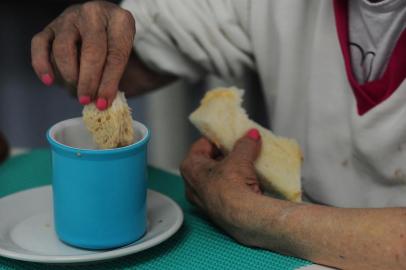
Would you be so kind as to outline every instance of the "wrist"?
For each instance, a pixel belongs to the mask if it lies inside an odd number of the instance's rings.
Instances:
[[[256,219],[257,215],[255,213],[257,212],[256,208],[261,205],[255,203],[261,195],[253,192],[249,192],[239,193],[230,192],[224,195],[224,202],[226,202],[226,211],[224,216],[227,223],[225,226],[226,229],[232,237],[242,244],[249,246],[257,246],[255,239],[256,239],[255,235],[261,231],[256,229]]]
[[[265,232],[263,231],[265,218],[269,222],[272,216],[264,216],[262,207],[268,207],[272,198],[252,192],[246,192],[242,194],[235,193],[234,195],[230,193],[226,195],[228,203],[227,219],[229,224],[230,232],[234,238],[241,243],[249,246],[260,247],[260,240]]]
[[[239,232],[250,246],[269,249],[271,244],[277,247],[285,242],[288,236],[287,232],[289,227],[289,218],[295,211],[299,207],[304,205],[253,193],[251,195],[247,196],[235,202],[234,207],[234,212],[239,210],[238,218],[234,219],[234,223],[240,228]]]

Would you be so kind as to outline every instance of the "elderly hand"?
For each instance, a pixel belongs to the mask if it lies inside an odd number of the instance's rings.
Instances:
[[[68,8],[42,31],[33,37],[31,47],[32,65],[39,78],[47,85],[51,85],[57,73],[65,83],[76,88],[79,101],[84,105],[96,100],[96,106],[101,110],[105,109],[112,103],[118,90],[119,83],[124,71],[131,52],[135,31],[135,22],[131,13],[111,3],[102,1],[93,1],[80,5],[75,5]]]
[[[221,156],[217,148],[210,142],[204,138],[199,139],[191,148],[189,153],[181,166],[181,172],[185,182],[187,199],[208,214],[211,219],[238,241],[244,244],[251,245],[256,245],[253,241],[256,230],[251,218],[253,214],[250,210],[254,197],[263,196],[255,173],[254,163],[260,151],[261,143],[259,132],[253,129],[237,142],[233,150],[225,157]]]
[[[328,265],[341,269],[406,269],[405,235],[406,229],[406,211],[405,207],[385,208],[340,208],[303,203],[296,203],[260,195],[253,165],[260,149],[259,134],[251,130],[246,136],[238,141],[233,150],[225,157],[218,159],[217,150],[207,139],[201,139],[194,144],[182,165],[181,170],[185,180],[187,198],[208,214],[210,218],[240,243],[251,246],[267,249],[291,256],[295,256],[321,264]]]

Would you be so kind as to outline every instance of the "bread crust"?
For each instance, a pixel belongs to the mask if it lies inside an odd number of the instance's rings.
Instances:
[[[286,199],[297,202],[301,202],[301,173],[302,153],[298,143],[294,140],[277,136],[268,130],[248,118],[246,111],[241,106],[242,104],[244,91],[233,87],[231,88],[217,88],[207,92],[201,101],[200,107],[195,110],[188,118],[197,128],[201,133],[209,139],[226,154],[231,151],[236,141],[246,133],[250,129],[255,128],[259,130],[262,138],[262,145],[261,152],[255,163],[256,172],[259,177],[262,187],[268,192],[281,195]]]

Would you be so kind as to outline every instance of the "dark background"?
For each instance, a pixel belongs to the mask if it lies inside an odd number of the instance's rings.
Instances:
[[[86,1],[38,1],[13,3],[9,1],[0,2],[0,130],[4,133],[12,146],[25,147],[46,146],[43,135],[52,124],[66,118],[79,116],[82,108],[64,89],[59,86],[47,87],[40,82],[31,67],[30,58],[30,48],[31,38],[40,31],[67,7],[73,4],[81,3]]]
[[[46,147],[45,133],[47,129],[57,122],[70,118],[81,116],[82,106],[60,86],[56,85],[49,87],[45,86],[36,76],[31,66],[30,59],[30,45],[32,37],[40,31],[70,5],[87,1],[56,1],[43,1],[21,2],[15,3],[8,1],[0,3],[0,129],[6,136],[12,147],[23,148]],[[129,104],[133,109],[133,118],[146,124],[152,130],[152,139],[150,145],[150,162],[162,167],[176,168],[188,150],[189,146],[199,135],[187,120],[187,116],[197,107],[205,89],[209,89],[216,85],[230,85],[209,77],[209,80],[193,85],[180,81],[165,90],[155,92],[142,97],[129,99]],[[268,123],[259,86],[256,77],[249,75],[244,88],[249,89],[245,96],[245,106],[253,119],[267,127]],[[120,1],[109,1],[116,3]]]

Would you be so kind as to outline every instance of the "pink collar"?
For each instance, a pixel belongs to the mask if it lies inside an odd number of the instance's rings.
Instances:
[[[340,45],[343,54],[347,76],[357,102],[358,115],[363,115],[376,106],[391,96],[401,84],[406,77],[406,31],[402,32],[391,55],[385,71],[380,78],[361,85],[357,81],[352,70],[348,36],[349,36],[348,17],[348,0],[334,0],[334,8],[337,32]]]

